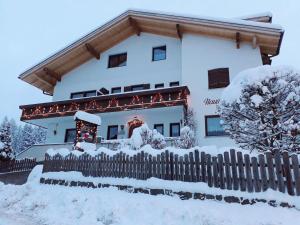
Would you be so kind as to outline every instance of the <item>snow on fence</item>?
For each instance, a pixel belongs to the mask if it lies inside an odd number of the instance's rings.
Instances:
[[[31,170],[35,167],[37,163],[36,164],[36,159],[30,159],[24,158],[26,159],[18,160],[14,160],[16,159],[5,161],[0,161],[0,173],[15,172],[26,171]]]
[[[289,156],[287,152],[273,155],[269,152],[265,154],[261,154],[256,157],[251,157],[247,154],[233,150],[214,156],[197,150],[181,156],[167,150],[155,156],[145,153],[142,151],[133,156],[127,155],[121,152],[112,156],[102,153],[93,157],[87,153],[83,154],[78,157],[72,154],[65,157],[58,154],[52,157],[46,154],[44,163],[43,172],[74,171],[82,172],[83,176],[102,177],[114,177],[121,178],[126,177],[145,180],[151,177],[155,177],[166,180],[175,180],[189,182],[203,182],[207,183],[209,187],[215,187],[223,189],[244,191],[251,192],[261,192],[270,188],[291,195],[300,195],[300,181],[299,162],[296,154]]]

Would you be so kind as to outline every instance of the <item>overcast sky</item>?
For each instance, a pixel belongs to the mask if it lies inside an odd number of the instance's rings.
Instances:
[[[6,115],[19,121],[20,112],[18,105],[51,101],[51,98],[42,94],[40,90],[22,81],[17,78],[20,73],[94,29],[123,12],[129,8],[155,10],[176,13],[226,18],[234,17],[263,12],[273,12],[273,23],[281,25],[285,30],[280,55],[273,59],[273,65],[282,64],[290,65],[300,68],[299,57],[300,48],[299,44],[300,30],[299,14],[300,10],[300,2],[296,0],[251,0],[246,1],[234,0],[209,0],[205,1],[201,0],[187,0],[183,1],[177,0],[100,0],[95,1],[89,0],[80,1],[64,0],[51,0],[47,1],[33,0],[0,0],[0,43],[1,47],[0,56],[0,94],[1,98],[0,113],[0,120]]]

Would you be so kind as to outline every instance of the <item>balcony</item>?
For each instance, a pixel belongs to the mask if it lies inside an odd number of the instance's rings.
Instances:
[[[158,89],[154,89],[139,91],[117,94],[105,95],[93,97],[52,102],[28,105],[23,105],[19,107],[22,111],[21,119],[22,121],[55,117],[72,116],[79,110],[85,111],[91,113],[101,113],[123,111],[137,109],[141,109],[176,106],[181,105],[187,108],[187,97],[190,93],[187,86],[179,86],[175,87]]]

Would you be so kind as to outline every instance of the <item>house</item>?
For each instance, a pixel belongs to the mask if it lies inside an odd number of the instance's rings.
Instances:
[[[197,123],[197,138],[200,145],[233,145],[233,141],[226,135],[220,124],[220,119],[216,111],[216,106],[219,102],[222,91],[230,82],[236,74],[245,69],[271,63],[271,59],[279,54],[280,47],[284,32],[280,26],[272,24],[272,15],[268,14],[255,15],[236,19],[222,19],[202,17],[195,17],[146,11],[128,10],[70,45],[21,74],[20,79],[38,88],[45,94],[53,96],[51,102],[19,106],[22,111],[21,120],[33,124],[47,128],[47,144],[60,144],[72,142],[76,134],[73,116],[78,110],[84,111],[101,116],[102,124],[98,128],[97,136],[104,140],[127,138],[131,136],[133,129],[146,122],[150,128],[154,128],[167,137],[175,137],[179,136],[187,110],[192,109]]]

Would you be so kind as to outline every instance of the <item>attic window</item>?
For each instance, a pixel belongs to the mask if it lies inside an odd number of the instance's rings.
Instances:
[[[229,68],[216,68],[218,69],[209,70],[208,73],[208,83],[209,89],[220,88],[221,88],[225,87],[229,85]]]
[[[122,54],[110,55],[109,57],[108,68],[112,68],[117,67],[126,66],[127,62],[127,53],[120,53]]]

